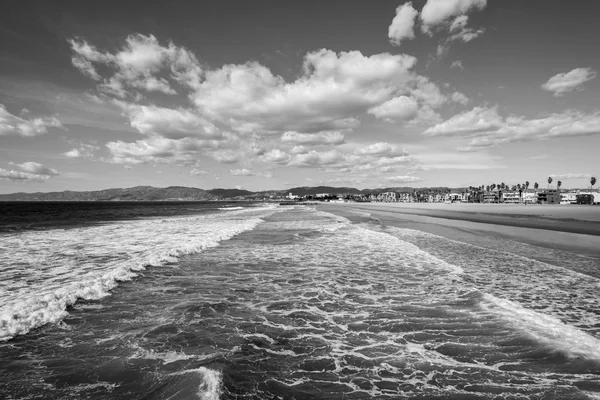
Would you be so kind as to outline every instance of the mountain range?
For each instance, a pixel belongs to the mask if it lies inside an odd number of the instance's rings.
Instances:
[[[0,194],[0,201],[163,201],[176,200],[199,201],[212,201],[232,199],[239,200],[245,199],[252,200],[285,196],[289,193],[299,196],[313,195],[321,193],[338,194],[369,194],[375,192],[397,191],[404,192],[411,192],[415,189],[408,187],[396,187],[373,189],[359,189],[348,187],[332,187],[326,186],[290,188],[283,190],[259,191],[255,192],[239,189],[228,189],[220,188],[208,190],[190,187],[172,186],[164,188],[160,188],[149,186],[138,186],[130,188],[118,188],[95,191],[74,191],[48,192]]]

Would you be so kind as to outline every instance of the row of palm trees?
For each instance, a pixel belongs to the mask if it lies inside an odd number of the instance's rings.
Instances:
[[[530,183],[531,182],[527,181],[522,184],[511,185],[513,186],[507,185],[503,182],[500,184],[482,185],[478,187],[469,186],[469,190],[472,191],[480,190],[482,191],[485,189],[486,192],[495,191],[496,189],[504,191],[507,190],[512,190],[514,192],[518,191],[521,195],[523,191],[529,190]],[[591,177],[590,182],[591,188],[593,191],[593,186],[596,184],[597,180],[595,177]],[[553,177],[548,177],[548,190],[553,181]],[[558,190],[562,186],[562,182],[560,180],[556,184]],[[534,184],[534,189],[538,191],[539,185],[536,181]]]

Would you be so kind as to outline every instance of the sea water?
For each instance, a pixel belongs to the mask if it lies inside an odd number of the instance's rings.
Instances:
[[[67,227],[6,231],[0,238],[0,390],[4,398],[119,399],[395,399],[399,398],[446,399],[600,399],[600,281],[596,260],[552,249],[554,263],[545,263],[524,255],[522,243],[495,250],[415,230],[386,226],[369,217],[352,220],[304,206],[253,205],[236,208],[216,207],[149,215]]]

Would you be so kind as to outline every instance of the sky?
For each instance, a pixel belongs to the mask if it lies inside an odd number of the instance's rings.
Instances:
[[[591,176],[600,176],[600,106],[598,1],[515,0],[311,1],[176,1],[172,2],[108,1],[103,2],[4,0],[0,12],[0,193],[101,189],[142,185],[265,190],[322,185],[370,188],[401,186],[424,187],[441,186],[456,187],[537,182],[544,188],[550,175],[565,188],[588,187]]]

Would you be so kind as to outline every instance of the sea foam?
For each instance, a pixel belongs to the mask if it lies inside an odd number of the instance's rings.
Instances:
[[[80,299],[95,300],[105,297],[121,281],[128,281],[136,276],[136,272],[151,266],[159,266],[174,262],[183,255],[197,253],[207,248],[217,246],[220,242],[257,226],[264,217],[276,211],[274,205],[233,211],[224,215],[213,214],[194,217],[156,218],[65,230],[61,229],[35,232],[26,232],[4,236],[0,246],[0,272],[4,278],[0,285],[0,341],[5,341],[39,326],[59,321],[68,315],[66,308]]]

